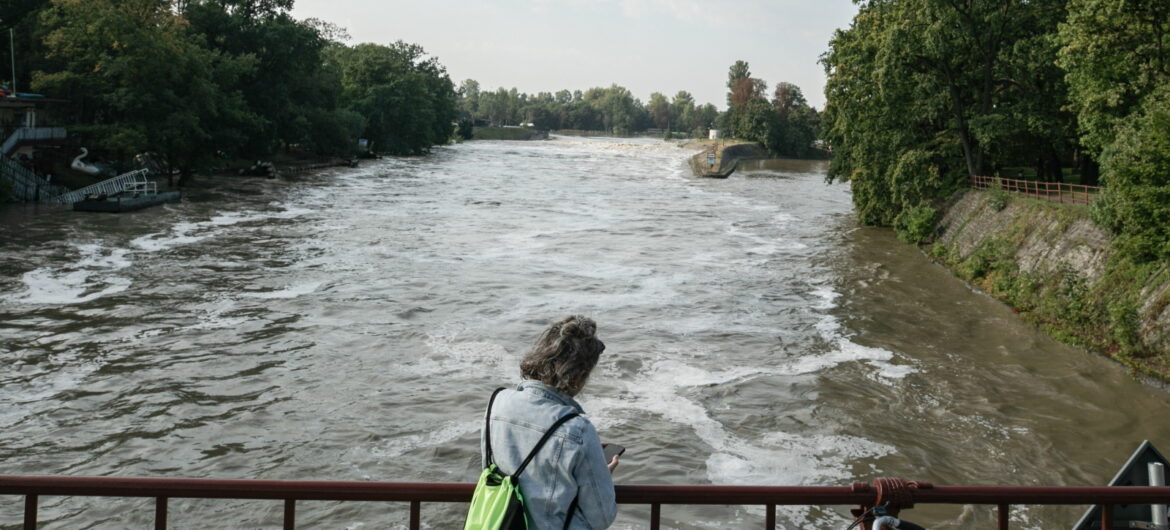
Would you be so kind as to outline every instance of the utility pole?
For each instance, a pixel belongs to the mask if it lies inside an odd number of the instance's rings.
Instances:
[[[16,92],[17,88],[16,83],[15,57],[14,36],[14,28],[10,28],[10,41],[11,63],[11,73],[12,71],[11,88],[12,92],[10,97],[16,97]]]

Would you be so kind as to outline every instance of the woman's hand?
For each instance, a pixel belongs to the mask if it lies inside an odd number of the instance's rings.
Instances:
[[[611,460],[607,463],[607,467],[612,475],[618,465],[620,456],[620,453],[614,455]],[[602,445],[603,451],[609,444],[603,442]]]

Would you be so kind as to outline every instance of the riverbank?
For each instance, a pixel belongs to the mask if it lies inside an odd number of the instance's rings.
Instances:
[[[1091,221],[1088,206],[1061,204],[1018,197],[1006,193],[966,190],[955,197],[937,223],[933,241],[925,247],[929,255],[984,292],[1008,304],[1026,320],[1042,328],[1057,339],[1098,352],[1162,384],[1170,383],[1170,270],[1165,263],[1136,264],[1120,259],[1112,250],[1112,236]]]

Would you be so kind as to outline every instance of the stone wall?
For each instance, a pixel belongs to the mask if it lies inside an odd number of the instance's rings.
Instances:
[[[938,224],[931,254],[989,294],[1002,299],[1056,335],[1097,350],[1147,374],[1170,382],[1170,268],[1165,264],[1114,264],[1111,235],[1090,220],[1087,207],[1050,203],[1000,194],[967,190],[961,193],[947,206]],[[998,268],[972,261],[999,262]]]

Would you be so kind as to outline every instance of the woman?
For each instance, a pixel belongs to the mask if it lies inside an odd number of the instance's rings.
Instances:
[[[584,316],[570,316],[555,322],[542,334],[520,363],[522,381],[515,389],[499,392],[490,411],[490,432],[481,436],[481,455],[484,448],[483,437],[490,436],[493,459],[501,471],[507,474],[514,472],[550,426],[568,413],[585,413],[573,398],[581,391],[605,346],[595,337],[596,323]],[[573,517],[569,528],[586,529],[605,529],[616,518],[616,504],[611,474],[618,464],[618,456],[606,463],[601,442],[594,426],[584,416],[577,416],[557,428],[519,478],[520,491],[524,499],[531,529],[563,528],[567,517]],[[488,465],[485,454],[483,468]],[[568,513],[576,500],[572,514]]]

